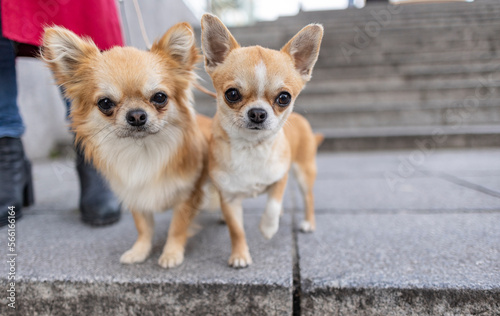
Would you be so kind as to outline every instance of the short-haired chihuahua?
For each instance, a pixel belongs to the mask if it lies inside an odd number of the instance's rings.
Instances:
[[[229,259],[229,265],[235,267],[245,267],[252,263],[243,227],[242,200],[264,193],[268,193],[268,202],[260,223],[260,229],[265,238],[271,238],[278,230],[283,198],[290,168],[294,171],[305,200],[305,219],[301,224],[301,231],[308,232],[315,230],[313,187],[317,173],[316,160],[317,148],[323,139],[323,135],[315,135],[306,119],[293,111],[294,102],[306,83],[310,80],[313,67],[317,61],[324,28],[318,24],[310,24],[293,37],[279,52],[258,46],[241,47],[221,21],[213,15],[205,14],[202,18],[202,47],[205,58],[205,68],[212,80],[217,94],[217,112],[213,120],[212,137],[209,148],[209,174],[221,196],[221,206],[224,218],[229,228],[232,246],[232,253]]]

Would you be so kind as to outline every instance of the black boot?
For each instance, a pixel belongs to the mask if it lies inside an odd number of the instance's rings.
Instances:
[[[120,204],[117,199],[109,188],[106,181],[91,163],[85,161],[83,152],[78,145],[77,150],[76,166],[80,181],[80,208],[82,221],[88,224],[97,226],[113,224],[119,220],[121,215],[120,208]]]
[[[31,172],[31,165],[25,156],[21,138],[2,137],[0,140],[0,214],[0,226],[4,226],[8,224],[10,215],[14,215],[16,221],[23,216],[21,210],[23,206],[31,206],[34,202],[34,196]]]

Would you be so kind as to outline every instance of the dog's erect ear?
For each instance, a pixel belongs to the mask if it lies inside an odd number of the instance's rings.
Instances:
[[[226,27],[216,16],[209,14],[204,14],[201,20],[202,36],[201,34],[202,44],[202,48],[205,58],[205,69],[210,73],[219,64],[223,62],[231,50],[239,47],[239,45]]]
[[[184,68],[191,69],[198,60],[198,51],[196,47],[194,32],[190,24],[185,22],[181,22],[171,27],[161,38],[152,45],[151,51],[156,53],[161,52],[165,53],[176,61]]]
[[[44,29],[43,45],[41,53],[41,57],[47,64],[53,72],[58,84],[63,85],[72,79],[81,64],[87,60],[100,54],[98,47],[89,39],[82,39],[74,33],[64,28],[55,26],[57,27],[48,27]]]
[[[317,60],[323,35],[323,27],[319,24],[310,24],[297,33],[281,50],[281,51],[290,55],[294,61],[295,67],[302,77],[304,81],[310,81],[312,70]]]

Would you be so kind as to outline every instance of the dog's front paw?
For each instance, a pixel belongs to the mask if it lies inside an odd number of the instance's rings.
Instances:
[[[158,263],[161,267],[166,268],[173,268],[178,266],[182,263],[184,259],[184,255],[183,252],[176,252],[174,253],[163,253],[160,257],[158,261]]]
[[[252,264],[252,260],[250,255],[247,251],[246,253],[233,253],[230,257],[228,262],[231,267],[236,268],[244,268]]]
[[[272,220],[264,216],[263,216],[260,222],[260,223],[259,227],[261,232],[265,238],[270,239],[275,235],[279,228],[279,221],[277,220]]]
[[[120,258],[120,262],[124,264],[128,264],[139,263],[144,262],[148,256],[150,252],[150,247],[144,247],[146,246],[138,247],[140,246],[135,246],[130,249],[124,253],[122,255]]]
[[[313,232],[315,229],[315,225],[311,224],[309,221],[303,220],[300,226],[300,230],[305,233]]]

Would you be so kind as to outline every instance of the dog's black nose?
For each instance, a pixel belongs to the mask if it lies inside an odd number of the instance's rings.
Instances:
[[[147,119],[147,113],[143,110],[132,110],[127,113],[126,118],[127,122],[132,126],[142,126],[146,123]]]
[[[263,109],[259,108],[254,108],[248,111],[248,116],[250,120],[254,123],[262,123],[266,120],[267,116],[267,112]]]

